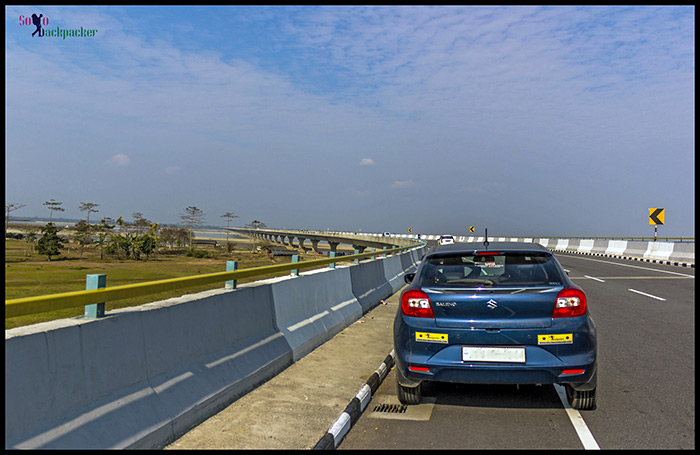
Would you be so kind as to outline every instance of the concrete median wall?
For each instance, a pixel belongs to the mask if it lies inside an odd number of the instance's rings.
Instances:
[[[384,267],[386,281],[388,282],[391,288],[391,294],[393,294],[406,284],[403,279],[405,273],[399,256],[391,256],[386,258],[381,259]]]
[[[270,285],[231,291],[211,291],[110,313],[108,317],[90,321],[74,319],[6,331],[6,446],[22,448],[119,448],[158,447],[162,442],[187,429],[194,422],[217,411],[234,399],[292,363],[292,349],[276,328]]]
[[[369,262],[361,263],[357,265],[350,267],[352,289],[353,293],[362,307],[363,314],[369,311],[378,303],[392,294],[392,287],[386,279],[383,262],[379,260],[375,260]]]
[[[604,256],[626,258],[636,260],[674,264],[694,267],[694,253],[695,249],[694,242],[650,242],[615,240],[580,240],[577,244],[571,241],[565,243],[560,240],[553,245],[543,245],[553,250]]]
[[[362,307],[352,292],[350,269],[346,267],[320,272],[311,272],[276,283],[273,287],[273,296],[278,326],[292,348],[294,361],[298,360],[329,339],[356,320],[362,315]]]
[[[503,242],[507,241],[520,242],[533,242],[538,243],[553,251],[562,251],[594,255],[617,257],[650,262],[666,263],[676,265],[694,267],[695,263],[694,256],[695,247],[693,241],[676,242],[656,241],[610,240],[527,237],[505,237],[489,236],[489,242]],[[458,242],[484,242],[484,236],[454,236]],[[438,239],[440,235],[421,234],[421,239],[430,241]],[[400,235],[405,238],[416,238],[416,235]]]
[[[156,448],[162,446],[279,372],[342,330],[396,290],[401,271],[414,269],[423,250],[353,265],[302,273],[300,277],[285,277],[253,283],[234,290],[214,290],[110,312],[107,317],[95,320],[67,319],[7,330],[5,346],[6,448]]]
[[[489,237],[490,241],[536,242],[553,251],[561,251],[604,256],[627,258],[635,260],[642,260],[694,267],[694,242],[681,242],[606,240],[582,239],[550,238],[523,238]],[[465,242],[483,242],[483,237],[464,237]]]

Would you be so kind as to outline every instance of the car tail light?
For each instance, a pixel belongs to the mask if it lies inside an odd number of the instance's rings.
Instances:
[[[404,291],[401,297],[401,308],[404,315],[413,317],[434,318],[434,314],[430,302],[429,298],[425,292],[415,289]]]
[[[586,314],[586,297],[584,292],[577,288],[569,288],[562,289],[557,296],[552,318],[572,317],[581,316]]]
[[[426,367],[410,366],[408,368],[409,371],[420,372],[430,372],[430,369]]]

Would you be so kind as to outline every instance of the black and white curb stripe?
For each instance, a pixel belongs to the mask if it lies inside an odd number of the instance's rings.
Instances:
[[[380,366],[370,377],[357,394],[348,405],[328,431],[313,448],[315,450],[325,450],[337,448],[343,438],[357,421],[369,402],[372,396],[376,391],[394,364],[394,357],[395,353],[393,349],[391,352]]]
[[[584,255],[607,257],[646,262],[668,265],[683,267],[695,268],[695,264],[693,263],[669,260],[643,258],[630,256],[626,256],[602,253],[582,252],[570,250],[562,250],[554,249],[554,251]]]

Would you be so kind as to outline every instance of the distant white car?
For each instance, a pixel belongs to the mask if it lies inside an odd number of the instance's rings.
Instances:
[[[454,236],[450,235],[441,235],[438,240],[439,245],[452,244],[456,243],[455,242]]]
[[[390,232],[385,232],[384,231],[383,236],[387,236],[387,237],[391,235]]]

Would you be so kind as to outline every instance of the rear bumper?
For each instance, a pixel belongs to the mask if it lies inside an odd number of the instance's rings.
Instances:
[[[596,386],[596,356],[597,352],[595,326],[590,318],[570,318],[566,321],[557,321],[548,329],[502,330],[496,333],[483,330],[453,330],[426,326],[426,320],[418,321],[414,318],[403,318],[399,316],[395,322],[394,333],[395,360],[399,381],[403,386],[412,387],[421,382],[426,381],[484,384],[570,384],[577,390],[590,390]],[[525,350],[525,363],[478,362],[462,360],[462,348],[466,345],[493,346],[523,346]],[[538,345],[538,334],[573,333],[573,342],[569,344]],[[416,341],[416,333],[441,333],[448,342],[437,343]],[[417,367],[428,371],[413,371],[408,367]]]
[[[407,363],[398,358],[396,358],[396,367],[401,373],[399,382],[406,386],[414,386],[421,382],[430,381],[481,384],[571,384],[578,390],[589,390],[596,387],[596,363],[568,367],[522,366],[514,367],[510,365],[498,364],[491,365],[479,364],[452,365],[448,366],[431,364]],[[427,372],[409,371],[409,366],[428,368]],[[583,369],[583,373],[569,374],[563,372],[567,369]]]

